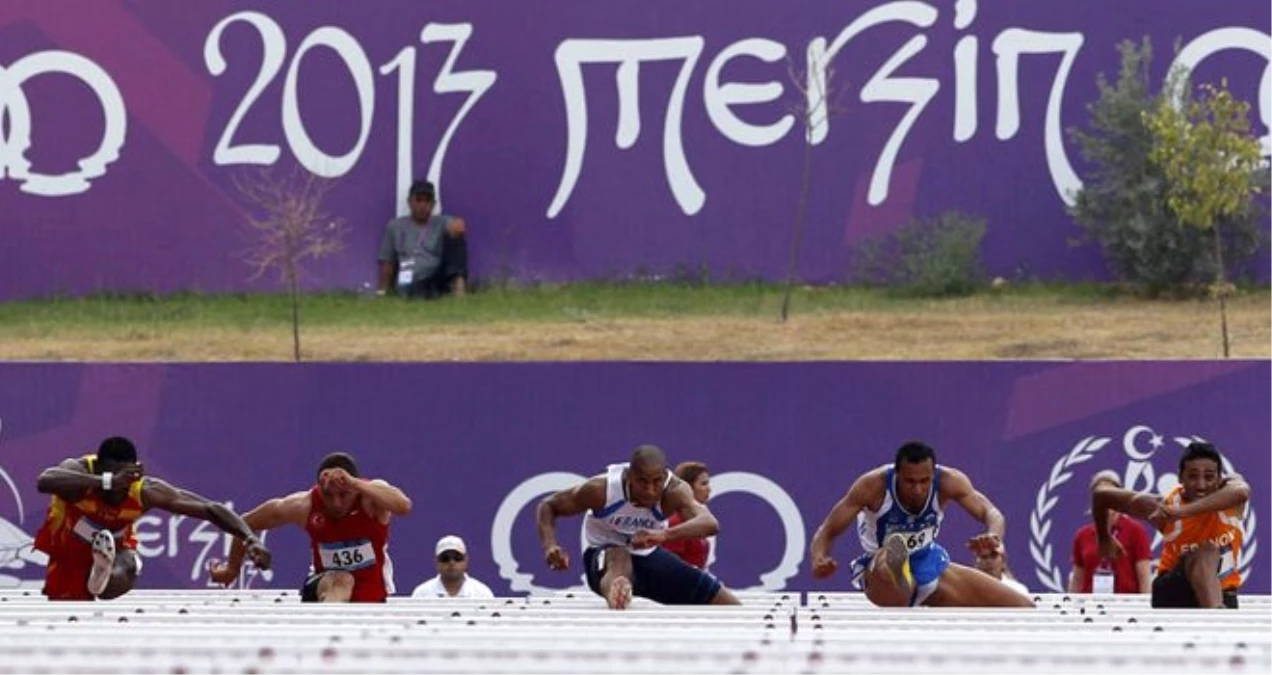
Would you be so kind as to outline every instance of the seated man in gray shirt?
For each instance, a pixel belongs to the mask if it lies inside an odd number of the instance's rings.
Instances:
[[[377,295],[385,295],[390,288],[396,288],[400,296],[431,298],[450,293],[460,296],[464,295],[467,275],[467,249],[464,220],[458,217],[432,214],[435,201],[435,188],[430,181],[418,180],[411,185],[407,199],[411,215],[392,219],[386,226],[378,253],[379,271]]]

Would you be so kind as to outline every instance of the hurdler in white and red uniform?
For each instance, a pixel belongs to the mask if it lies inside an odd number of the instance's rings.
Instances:
[[[319,464],[317,484],[310,489],[266,501],[243,516],[248,525],[257,532],[293,523],[304,528],[311,540],[312,569],[302,588],[302,602],[382,602],[394,592],[392,563],[388,553],[389,521],[392,515],[407,515],[411,509],[411,501],[401,490],[380,479],[360,479],[355,460],[347,453],[331,453]],[[242,544],[236,540],[228,561],[214,565],[211,572],[212,581],[228,584],[238,577],[242,562]]]

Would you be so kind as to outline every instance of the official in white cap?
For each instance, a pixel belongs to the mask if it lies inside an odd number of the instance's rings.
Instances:
[[[437,576],[417,586],[411,594],[411,598],[494,598],[493,592],[484,583],[467,575],[468,557],[465,543],[459,536],[449,535],[438,540],[435,548]]]

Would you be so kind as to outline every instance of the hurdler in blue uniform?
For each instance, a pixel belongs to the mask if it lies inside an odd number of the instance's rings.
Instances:
[[[838,502],[814,535],[810,548],[814,577],[828,578],[839,566],[829,553],[834,540],[855,521],[864,553],[850,563],[852,580],[878,606],[965,606],[1032,607],[1032,600],[978,570],[951,562],[947,551],[936,542],[947,502],[953,499],[989,530],[968,542],[972,550],[1001,549],[1005,524],[1002,514],[959,470],[936,463],[934,450],[923,443],[910,442],[898,449],[894,464],[881,466],[859,477],[842,500]]]

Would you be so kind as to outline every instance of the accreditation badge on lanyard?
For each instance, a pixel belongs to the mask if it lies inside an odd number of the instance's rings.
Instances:
[[[415,258],[405,258],[400,261],[397,277],[397,286],[401,287],[408,286],[413,282],[414,276]]]
[[[1093,575],[1092,592],[1096,594],[1113,594],[1115,586],[1115,576],[1113,571],[1109,562],[1102,559],[1100,564],[1095,571]]]

